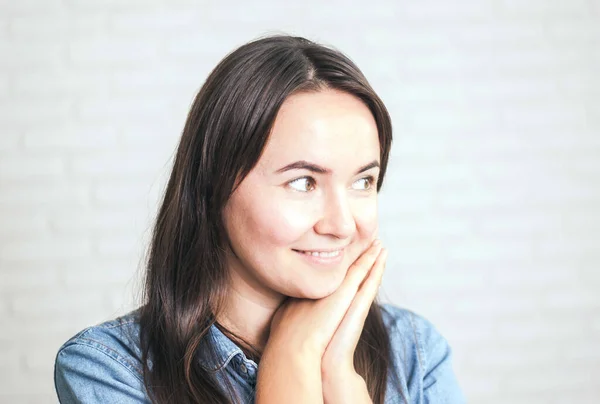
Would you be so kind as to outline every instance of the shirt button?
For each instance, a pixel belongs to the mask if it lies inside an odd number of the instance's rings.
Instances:
[[[245,374],[247,373],[247,368],[245,364],[243,363],[241,363],[240,366],[240,371]]]

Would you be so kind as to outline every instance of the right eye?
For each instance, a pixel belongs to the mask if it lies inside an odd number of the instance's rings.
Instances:
[[[288,183],[291,187],[298,191],[303,192],[308,192],[314,190],[315,186],[314,184],[315,182],[313,178],[309,177],[302,177],[297,179],[296,179]]]

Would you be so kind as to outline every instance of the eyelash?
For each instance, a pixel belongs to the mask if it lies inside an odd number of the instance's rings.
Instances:
[[[359,179],[355,182],[363,180],[367,180],[368,184],[368,188],[364,189],[361,190],[363,191],[367,191],[371,190],[374,186],[375,184],[375,180],[374,176],[370,175]],[[288,181],[288,185],[292,184],[297,181],[305,179],[309,181],[313,184],[313,190],[314,188],[314,183],[316,182],[314,178],[309,176],[304,176],[295,179],[289,182]],[[308,191],[298,191],[301,192],[310,192],[312,189]]]

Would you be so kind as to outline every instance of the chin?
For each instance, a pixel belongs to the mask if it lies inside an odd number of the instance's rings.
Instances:
[[[320,280],[316,280],[307,285],[303,285],[303,288],[296,291],[295,295],[290,295],[291,297],[316,300],[324,298],[330,295],[336,291],[339,287],[343,281],[344,277],[343,276],[339,279]]]

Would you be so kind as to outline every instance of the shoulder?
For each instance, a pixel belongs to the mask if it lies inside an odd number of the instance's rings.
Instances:
[[[410,396],[418,402],[464,403],[465,399],[456,379],[452,364],[452,350],[447,340],[430,321],[412,311],[389,304],[382,304],[382,317],[390,336],[390,341],[392,353],[399,375]]]
[[[59,364],[71,359],[76,360],[71,354],[78,351],[88,351],[95,356],[106,356],[114,360],[119,363],[136,377],[141,377],[142,372],[141,361],[141,352],[139,344],[139,323],[136,310],[125,315],[103,323],[82,330],[62,345],[57,354],[57,361]]]
[[[431,349],[435,349],[436,345],[447,342],[434,325],[429,320],[418,314],[410,310],[390,304],[382,304],[382,315],[384,323],[390,334],[390,338],[392,343],[392,349],[400,341],[414,349],[418,360],[421,366],[425,366],[425,361]]]
[[[55,361],[55,386],[61,402],[75,402],[91,397],[101,397],[105,400],[126,399],[143,398],[143,372],[139,339],[139,319],[137,310],[125,315],[103,323],[82,330],[63,344],[58,351]]]

